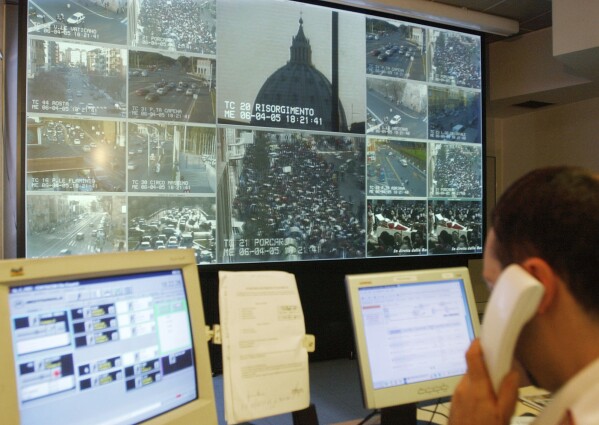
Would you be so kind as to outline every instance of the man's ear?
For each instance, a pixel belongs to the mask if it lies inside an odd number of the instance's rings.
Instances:
[[[525,270],[545,287],[545,291],[538,308],[538,313],[543,314],[550,308],[555,299],[559,286],[559,277],[548,263],[544,260],[538,257],[531,257],[522,262],[521,265]]]

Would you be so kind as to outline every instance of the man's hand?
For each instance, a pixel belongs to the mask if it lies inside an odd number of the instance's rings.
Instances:
[[[466,354],[467,371],[454,392],[451,403],[449,425],[505,425],[509,424],[514,411],[518,392],[519,375],[514,369],[504,378],[498,394],[495,395],[484,361],[480,343],[477,338],[471,345]]]

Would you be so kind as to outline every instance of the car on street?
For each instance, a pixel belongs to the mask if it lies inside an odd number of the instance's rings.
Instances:
[[[145,96],[145,100],[150,102],[154,102],[158,100],[159,99],[159,95],[155,93],[150,93]]]
[[[76,12],[71,16],[67,19],[67,24],[70,25],[80,25],[84,24],[85,20],[85,16],[84,14],[80,12]]]
[[[76,240],[82,240],[84,239],[84,235],[83,232],[78,232],[76,235]]]
[[[208,264],[213,262],[214,258],[214,257],[211,251],[204,249],[200,248],[196,248],[198,249],[195,249],[195,254],[196,262],[199,264]]]
[[[71,255],[72,253],[70,249],[62,249],[59,253],[60,257],[61,256]]]
[[[127,164],[127,169],[130,170],[134,170],[138,167],[137,166],[134,162],[129,161]]]
[[[149,90],[145,88],[140,88],[136,90],[135,89],[135,94],[139,96],[146,96],[149,92]]]
[[[191,248],[194,242],[194,238],[193,233],[186,232],[181,234],[181,240],[179,241],[179,245],[180,247]]]
[[[401,117],[400,115],[396,115],[390,120],[390,124],[392,125],[396,125],[400,123],[401,121]]]
[[[88,145],[83,145],[82,148],[84,152],[89,152],[91,151],[91,147]]]
[[[168,241],[166,245],[166,248],[169,249],[178,248],[179,244],[178,239],[176,236],[171,236]]]

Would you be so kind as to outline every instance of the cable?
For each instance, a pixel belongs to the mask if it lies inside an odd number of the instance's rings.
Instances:
[[[380,412],[378,411],[380,410],[374,410],[369,414],[360,422],[356,425],[364,425],[366,422]]]
[[[433,424],[433,420],[436,415],[440,415],[446,418],[447,419],[449,419],[449,416],[447,414],[440,412],[437,411],[440,404],[442,404],[440,399],[438,399],[436,404],[434,410],[432,410],[420,407],[418,410],[420,410],[424,412],[431,413],[431,416],[429,421],[428,424],[429,425]]]
[[[422,409],[422,410],[431,412],[431,416],[429,421],[428,424],[431,425],[435,416],[436,415],[439,404],[438,402],[437,402],[433,411],[431,411],[427,409]]]

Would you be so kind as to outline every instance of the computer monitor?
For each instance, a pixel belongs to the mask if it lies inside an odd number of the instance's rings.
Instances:
[[[115,424],[218,424],[203,309],[196,260],[192,250],[162,250],[150,252],[137,252],[0,261],[0,339],[4,344],[0,361],[0,409],[4,424]]]
[[[366,408],[374,409],[404,406],[402,416],[406,415],[416,421],[416,402],[444,397],[451,395],[457,383],[466,370],[465,353],[470,343],[478,335],[479,323],[475,301],[467,267],[349,275],[345,277],[355,337],[364,404]],[[382,411],[384,422],[386,409]]]

